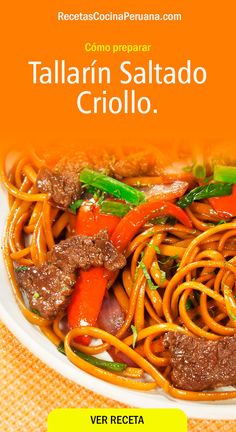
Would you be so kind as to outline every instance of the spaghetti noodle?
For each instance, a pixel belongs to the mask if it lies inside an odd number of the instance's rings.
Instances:
[[[13,166],[8,176],[2,169],[2,181],[8,192],[10,209],[6,225],[6,232],[4,242],[4,256],[8,273],[17,302],[26,319],[39,327],[47,338],[56,345],[64,341],[65,352],[70,361],[86,372],[108,382],[133,389],[146,391],[159,387],[172,396],[177,398],[198,401],[222,400],[236,397],[236,391],[212,391],[202,392],[182,390],[173,386],[170,379],[171,366],[169,353],[162,345],[164,332],[178,332],[210,340],[217,340],[223,336],[233,336],[236,332],[236,305],[234,292],[236,252],[236,221],[232,220],[223,224],[215,225],[220,220],[217,214],[207,202],[195,202],[186,210],[194,227],[187,227],[178,222],[173,225],[167,222],[163,224],[156,222],[148,226],[145,219],[140,230],[130,242],[125,252],[127,264],[110,288],[124,313],[125,319],[117,334],[113,335],[97,327],[87,326],[73,329],[65,333],[60,325],[66,318],[66,312],[60,314],[53,320],[46,319],[30,310],[26,306],[15,277],[15,265],[32,267],[45,263],[47,252],[62,238],[67,238],[74,234],[75,218],[68,210],[62,210],[51,205],[50,195],[37,192],[36,181],[38,170],[45,162],[37,154],[31,153],[17,161]],[[127,372],[111,372],[93,365],[81,358],[73,351],[73,346],[88,355],[95,355],[113,347],[135,363],[136,368],[127,368]],[[124,179],[124,184],[158,184],[165,180],[163,175],[156,177],[137,177]],[[103,341],[100,345],[86,346],[75,341],[84,334]],[[169,181],[189,178],[189,174],[181,173],[169,178]],[[151,377],[151,382],[139,381],[144,372]],[[133,335],[128,333],[132,324],[137,332],[135,344]]]

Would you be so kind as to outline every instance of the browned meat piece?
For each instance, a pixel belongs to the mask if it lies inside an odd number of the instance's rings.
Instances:
[[[53,171],[46,167],[42,167],[39,171],[36,182],[38,190],[43,193],[49,193],[53,202],[60,208],[64,208],[68,207],[71,203],[79,198],[80,192],[80,187],[79,176],[76,172],[70,171],[66,171],[62,173],[55,171]]]
[[[124,255],[118,253],[116,249],[108,239],[108,235],[106,230],[101,230],[96,236],[86,236],[78,235],[62,241],[58,244],[54,246],[50,252],[48,252],[47,261],[57,266],[62,270],[70,273],[75,271],[78,268],[85,270],[92,266],[98,267],[103,266],[107,269],[113,271],[120,269],[127,263]]]
[[[113,173],[115,178],[120,179],[126,177],[133,177],[149,175],[156,175],[160,172],[157,167],[156,162],[156,158],[148,154],[139,153],[127,156],[115,162],[112,166]]]
[[[50,319],[55,318],[58,312],[62,311],[68,306],[73,289],[73,286],[76,280],[76,271],[80,268],[85,270],[93,266],[97,267],[102,266],[109,270],[114,271],[123,267],[126,263],[125,257],[119,253],[108,239],[108,235],[106,231],[101,231],[96,235],[91,237],[78,235],[62,241],[53,247],[47,256],[47,263],[36,267],[36,266],[24,269],[20,268],[16,269],[16,275],[20,288],[26,294],[31,308],[37,310],[41,316]]]
[[[29,267],[28,269],[20,270],[20,267],[16,272],[16,276],[20,287],[27,297],[29,302],[30,308],[39,312],[41,316],[50,319],[55,318],[59,311],[63,311],[68,306],[75,281],[75,274],[69,275],[53,265],[47,264],[43,264],[37,267]]]
[[[165,348],[169,349],[171,357],[172,374],[171,376],[173,384],[177,387],[186,390],[199,391],[216,388],[216,387],[236,385],[236,335],[232,337],[223,337],[215,341],[198,338],[193,337],[179,333],[174,333],[168,332],[164,338],[164,344]]]
[[[44,166],[40,168],[36,182],[38,190],[43,193],[50,193],[52,202],[58,207],[64,209],[68,207],[73,202],[77,200],[80,196],[80,188],[79,175],[82,169],[86,167],[103,172],[108,175],[121,179],[124,177],[133,177],[145,175],[154,175],[159,173],[157,167],[156,160],[152,155],[140,154],[131,155],[118,160],[113,156],[105,154],[101,156],[95,155],[88,156],[84,153],[80,152],[72,156],[62,158],[55,166],[53,169]]]

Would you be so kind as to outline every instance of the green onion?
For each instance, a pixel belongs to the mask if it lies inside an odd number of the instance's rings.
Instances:
[[[97,204],[100,205],[104,202],[105,196],[105,192],[103,191],[102,193],[100,190],[100,195],[97,195],[97,200],[98,198]]]
[[[196,163],[193,167],[192,174],[193,172],[194,177],[198,178],[199,179],[204,179],[206,176],[206,167],[202,164],[200,164]]]
[[[35,292],[33,296],[34,299],[38,299],[40,296],[41,295],[37,292]]]
[[[185,208],[192,204],[193,201],[197,201],[203,199],[213,197],[224,196],[231,195],[232,191],[232,184],[228,183],[214,183],[204,186],[200,186],[192,190],[186,195],[180,199],[177,203],[178,207]]]
[[[108,370],[108,371],[117,372],[123,372],[127,367],[126,363],[115,362],[103,360],[97,358],[86,354],[72,347],[72,351],[81,358],[91,364],[97,367]],[[57,346],[57,350],[61,353],[65,355],[64,343],[62,342]]]
[[[214,180],[217,181],[232,183],[236,183],[236,167],[219,165],[215,165],[214,167],[214,171],[213,176]]]
[[[19,266],[15,268],[15,271],[18,272],[28,270],[28,267],[26,266]]]
[[[136,326],[132,325],[131,326],[131,330],[133,335],[132,342],[132,346],[134,350],[136,344],[138,333],[137,335],[137,330]]]
[[[121,217],[125,216],[133,207],[132,206],[128,204],[124,204],[116,201],[112,201],[106,200],[108,201],[103,201],[100,206],[100,213],[110,214],[115,215]]]
[[[87,168],[86,168],[81,171],[80,176],[80,181],[89,185],[93,186],[110,194],[117,198],[122,199],[135,205],[139,205],[141,203],[145,201],[145,197],[144,193],[130,186],[115,179],[105,175],[101,173],[96,172]]]
[[[83,200],[81,199],[79,200],[77,200],[71,204],[70,205],[69,207],[72,212],[72,213],[76,214],[77,209],[80,207],[83,202]]]

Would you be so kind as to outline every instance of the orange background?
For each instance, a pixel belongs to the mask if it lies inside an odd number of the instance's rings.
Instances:
[[[210,140],[227,141],[235,139],[235,110],[234,103],[236,94],[235,65],[235,1],[217,2],[201,0],[195,1],[128,1],[76,1],[72,0],[52,2],[43,0],[39,2],[5,2],[1,5],[3,21],[2,33],[3,48],[1,66],[1,103],[2,107],[0,135],[2,146],[14,147],[26,144],[33,146],[40,144],[50,145],[92,142],[99,146],[104,143],[141,142],[153,143],[170,141],[174,142],[199,140],[205,143]],[[96,85],[32,85],[30,60],[40,60],[50,65],[53,60],[63,58],[71,65],[88,66],[95,57],[100,65],[110,65],[112,74],[112,84],[108,89],[110,94],[119,96],[126,87],[119,85],[119,65],[121,61],[128,59],[141,66],[151,57],[155,63],[177,67],[184,65],[189,57],[195,66],[205,66],[208,74],[207,82],[203,85],[156,85],[136,86],[137,94],[146,95],[157,101],[159,115],[83,115],[79,113],[76,104],[77,95],[82,89],[93,90],[95,95],[99,95],[106,86]],[[120,12],[118,11],[169,13],[183,13],[182,21],[142,22],[127,21],[109,22],[67,21],[57,22],[57,12],[89,12],[94,10]],[[151,53],[112,54],[108,53],[85,53],[84,48],[85,42],[108,43],[144,43],[153,44]]]

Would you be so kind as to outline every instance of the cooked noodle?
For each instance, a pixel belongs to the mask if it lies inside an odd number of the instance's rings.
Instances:
[[[231,318],[230,310],[236,315],[236,303],[232,292],[236,273],[236,243],[233,237],[236,233],[236,221],[214,226],[216,218],[209,205],[202,203],[194,203],[187,211],[194,228],[187,228],[179,223],[172,225],[156,225],[149,227],[143,226],[142,230],[130,243],[126,251],[128,263],[122,271],[122,277],[110,287],[125,314],[125,321],[115,337],[99,328],[91,327],[74,328],[65,335],[59,326],[66,313],[61,314],[52,322],[35,314],[26,307],[15,278],[14,264],[32,266],[45,262],[47,253],[61,237],[66,238],[74,233],[75,217],[66,211],[57,209],[51,206],[47,194],[38,193],[35,185],[38,169],[45,162],[32,152],[30,155],[19,159],[14,165],[8,176],[2,170],[2,180],[9,194],[9,215],[7,219],[4,246],[4,256],[8,272],[19,307],[28,321],[38,326],[49,340],[56,345],[64,341],[66,354],[70,361],[89,374],[114,384],[138,390],[149,390],[159,387],[172,396],[182,399],[198,401],[223,400],[236,397],[236,391],[220,391],[196,392],[177,389],[171,383],[169,377],[171,371],[169,353],[162,347],[162,337],[165,332],[176,331],[216,341],[221,335],[234,335],[236,331],[236,322]],[[71,348],[72,344],[85,353],[93,355],[104,352],[111,346],[123,353],[136,364],[138,368],[129,368],[123,373],[113,373],[94,366],[77,356]],[[159,248],[161,255],[171,259],[177,270],[171,278],[163,281],[155,247]],[[103,341],[99,346],[86,346],[74,343],[74,339],[81,335],[88,335]],[[125,182],[132,185],[142,182],[149,184],[161,183],[162,177],[148,178],[125,179]],[[140,256],[154,284],[159,286],[159,290],[152,290],[139,263]],[[131,324],[135,325],[138,333],[136,347],[132,348],[133,337],[125,335]],[[152,378],[151,382],[139,381],[144,372]],[[194,306],[187,311],[186,304],[189,298]],[[196,290],[201,297],[198,303],[193,294]],[[186,178],[187,174],[182,174],[173,179]]]

